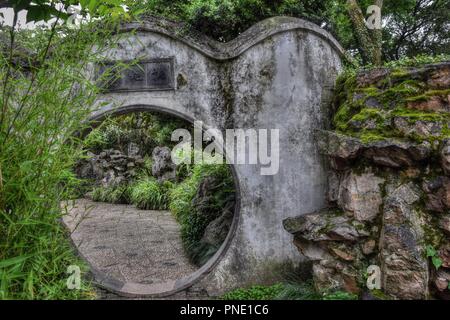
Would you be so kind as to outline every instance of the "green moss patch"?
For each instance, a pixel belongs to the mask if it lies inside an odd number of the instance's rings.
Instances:
[[[333,124],[338,132],[361,139],[365,143],[382,140],[388,138],[406,138],[412,141],[425,140],[435,141],[449,137],[450,132],[446,124],[450,119],[450,113],[444,112],[430,112],[415,110],[407,108],[408,102],[427,101],[433,97],[440,97],[445,100],[450,94],[450,89],[436,90],[431,90],[422,76],[415,76],[413,70],[401,65],[392,65],[393,68],[383,80],[361,87],[357,87],[356,72],[347,71],[339,77],[335,102],[338,103],[333,120]],[[443,129],[439,136],[423,137],[413,133],[409,134],[396,130],[393,124],[394,117],[401,117],[406,120],[409,125],[413,125],[418,121],[439,122]]]

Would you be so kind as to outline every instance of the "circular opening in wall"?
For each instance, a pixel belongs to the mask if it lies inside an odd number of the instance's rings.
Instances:
[[[171,155],[179,155],[174,151],[181,141],[171,141],[173,130],[180,129],[193,135],[194,127],[192,121],[151,107],[140,106],[104,113],[96,117],[89,132],[83,135],[83,154],[74,167],[74,172],[79,181],[74,199],[64,203],[66,214],[63,220],[80,255],[89,265],[95,281],[98,285],[115,293],[128,296],[166,296],[189,287],[212,269],[225,251],[235,227],[238,207],[238,188],[233,167],[226,164],[188,163],[187,159],[193,160],[203,150],[184,147],[183,163],[175,164]]]

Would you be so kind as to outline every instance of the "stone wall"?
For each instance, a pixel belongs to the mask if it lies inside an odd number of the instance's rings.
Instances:
[[[140,155],[129,154],[125,154],[119,150],[111,149],[106,149],[96,154],[89,152],[87,154],[87,158],[79,161],[76,166],[75,170],[79,178],[92,180],[94,185],[97,186],[101,185],[106,188],[129,182],[136,178],[139,169],[143,168],[144,160]]]
[[[321,151],[330,161],[328,201],[330,205],[328,209],[284,221],[284,228],[294,235],[294,243],[302,254],[313,261],[313,275],[316,288],[320,291],[338,289],[361,294],[365,297],[377,297],[403,299],[450,298],[450,146],[450,62],[424,66],[392,69],[383,68],[344,75],[338,80],[335,103],[334,131],[320,131],[317,136]],[[381,291],[376,290],[371,292],[367,289],[367,268],[371,265],[379,266],[381,271]]]

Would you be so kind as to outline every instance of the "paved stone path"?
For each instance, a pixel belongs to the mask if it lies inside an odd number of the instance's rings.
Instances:
[[[85,199],[68,202],[67,208],[68,213],[63,220],[70,230],[72,239],[82,254],[94,267],[110,276],[122,281],[149,284],[160,283],[181,278],[194,272],[196,268],[190,264],[183,251],[179,226],[169,211],[140,210],[130,205],[119,205],[95,202]]]

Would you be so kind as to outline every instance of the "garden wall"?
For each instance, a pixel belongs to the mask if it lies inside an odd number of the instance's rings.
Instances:
[[[137,111],[161,111],[190,120],[200,120],[208,127],[223,129],[280,129],[280,171],[274,175],[261,175],[262,165],[243,164],[233,166],[239,193],[238,203],[232,228],[227,241],[213,258],[195,274],[163,288],[126,284],[115,285],[115,291],[129,295],[168,295],[193,285],[211,295],[248,284],[268,281],[277,275],[278,268],[287,264],[295,264],[302,260],[293,246],[291,236],[282,228],[283,219],[322,208],[325,204],[326,172],[314,138],[314,130],[327,127],[332,88],[341,66],[342,48],[329,34],[314,24],[297,18],[279,17],[262,21],[229,43],[219,43],[172,22],[150,19],[124,26],[119,47],[105,54],[105,62],[110,63],[139,59],[144,67],[127,71],[120,81],[113,81],[97,102],[99,109],[92,113],[92,119],[101,119],[107,115]]]

